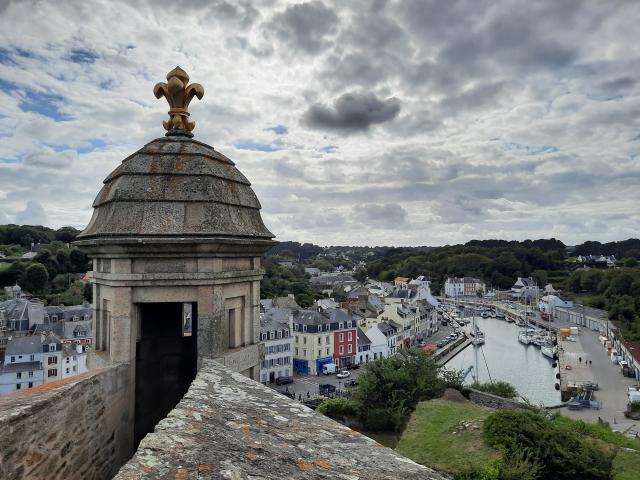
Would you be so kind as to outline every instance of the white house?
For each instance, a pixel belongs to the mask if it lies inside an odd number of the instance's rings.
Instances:
[[[88,371],[86,364],[86,347],[82,345],[77,345],[63,344],[62,359],[60,367],[62,378],[66,378],[83,373]]]
[[[370,341],[370,346],[369,351],[372,359],[376,360],[380,358],[387,357],[389,356],[389,347],[388,340],[384,333],[378,328],[378,325],[372,325],[365,333]]]
[[[371,341],[366,334],[362,329],[363,328],[357,327],[357,348],[356,363],[361,364],[367,363],[373,360],[373,356],[370,349],[371,345]]]
[[[539,308],[540,312],[544,314],[553,315],[556,308],[561,307],[573,307],[574,305],[573,300],[557,295],[544,295],[539,301]]]
[[[42,351],[40,337],[27,336],[23,337],[14,337],[8,340],[3,363],[0,366],[0,394],[6,394],[19,390],[34,387],[43,384]]]
[[[265,346],[265,356],[261,364],[260,377],[262,383],[270,383],[275,382],[278,377],[288,377],[293,375],[293,338],[291,334],[292,328],[288,309],[273,309],[265,314],[260,323],[260,334]]]

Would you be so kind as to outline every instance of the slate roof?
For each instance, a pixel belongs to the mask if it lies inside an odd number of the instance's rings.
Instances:
[[[31,336],[13,337],[7,344],[5,354],[6,356],[31,354],[41,352],[41,348],[42,344],[40,336],[30,335]]]
[[[369,345],[373,342],[369,339],[364,331],[359,327],[358,326],[357,333],[357,345],[360,346]]]

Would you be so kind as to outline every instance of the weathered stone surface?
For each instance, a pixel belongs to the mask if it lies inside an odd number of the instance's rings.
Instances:
[[[507,399],[489,393],[471,389],[469,396],[470,401],[477,404],[496,409],[511,409],[526,408],[526,405],[516,400]]]
[[[247,179],[236,168],[233,162],[206,144],[184,137],[172,137],[157,138],[129,157],[105,179],[105,184],[95,199],[93,216],[88,226],[79,236],[80,240],[108,237],[181,236],[228,236],[270,240],[274,235],[265,227],[260,215],[260,204]]]
[[[368,438],[264,386],[226,368],[213,360],[204,359],[202,368],[184,398],[168,416],[158,424],[154,432],[143,439],[136,454],[117,474],[116,480],[153,479],[317,479],[332,478],[350,480],[405,479],[445,479],[449,477],[413,462]]]
[[[122,416],[122,405],[130,395],[123,381],[129,374],[129,365],[94,370],[78,376],[0,397],[0,479],[40,480],[45,478],[71,480],[105,480],[111,478],[126,459],[131,448],[131,442],[127,440],[130,420]],[[121,447],[116,449],[116,438]]]

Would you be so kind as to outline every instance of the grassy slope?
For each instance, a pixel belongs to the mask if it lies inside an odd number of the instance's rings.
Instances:
[[[490,462],[498,457],[498,452],[484,444],[481,427],[483,420],[493,411],[468,402],[456,402],[440,399],[420,403],[412,416],[406,429],[396,447],[398,452],[419,463],[431,466],[454,474],[469,465],[481,466]],[[621,433],[613,432],[606,426],[587,423],[573,420],[567,417],[560,416],[554,421],[561,425],[616,447],[621,447],[614,461],[614,480],[638,480],[640,469],[640,440],[627,437]],[[478,425],[479,429],[468,429],[460,433],[452,433],[462,421]]]
[[[419,403],[396,448],[398,452],[419,463],[450,472],[456,472],[469,465],[482,465],[498,457],[498,453],[493,449],[485,445],[482,436],[482,422],[492,411],[467,402],[456,402],[439,399]],[[478,426],[478,429],[467,429],[461,432],[457,431],[455,427],[462,421],[466,421]]]

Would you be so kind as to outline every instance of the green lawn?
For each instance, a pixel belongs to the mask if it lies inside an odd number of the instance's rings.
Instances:
[[[493,411],[468,402],[457,402],[440,399],[420,402],[412,415],[408,425],[396,447],[398,452],[419,463],[431,466],[444,471],[455,473],[468,466],[481,466],[499,457],[498,452],[484,444],[482,430],[482,422]],[[478,428],[467,428],[460,431],[456,428],[462,422],[467,422]]]
[[[614,460],[613,470],[614,476],[614,480],[638,480],[640,473],[640,453],[625,451],[620,450]]]
[[[437,399],[419,403],[395,449],[403,455],[419,463],[447,472],[456,473],[470,466],[480,467],[498,458],[500,453],[485,445],[482,430],[483,420],[494,411],[468,402],[457,402],[441,399]],[[578,421],[559,415],[553,422],[619,449],[614,461],[613,480],[638,480],[640,476],[640,440],[628,437],[620,433],[611,431],[607,426]],[[467,422],[479,428],[467,428],[460,431],[456,428],[462,422]]]
[[[11,265],[11,263],[0,262],[0,271],[5,270],[7,270]]]

